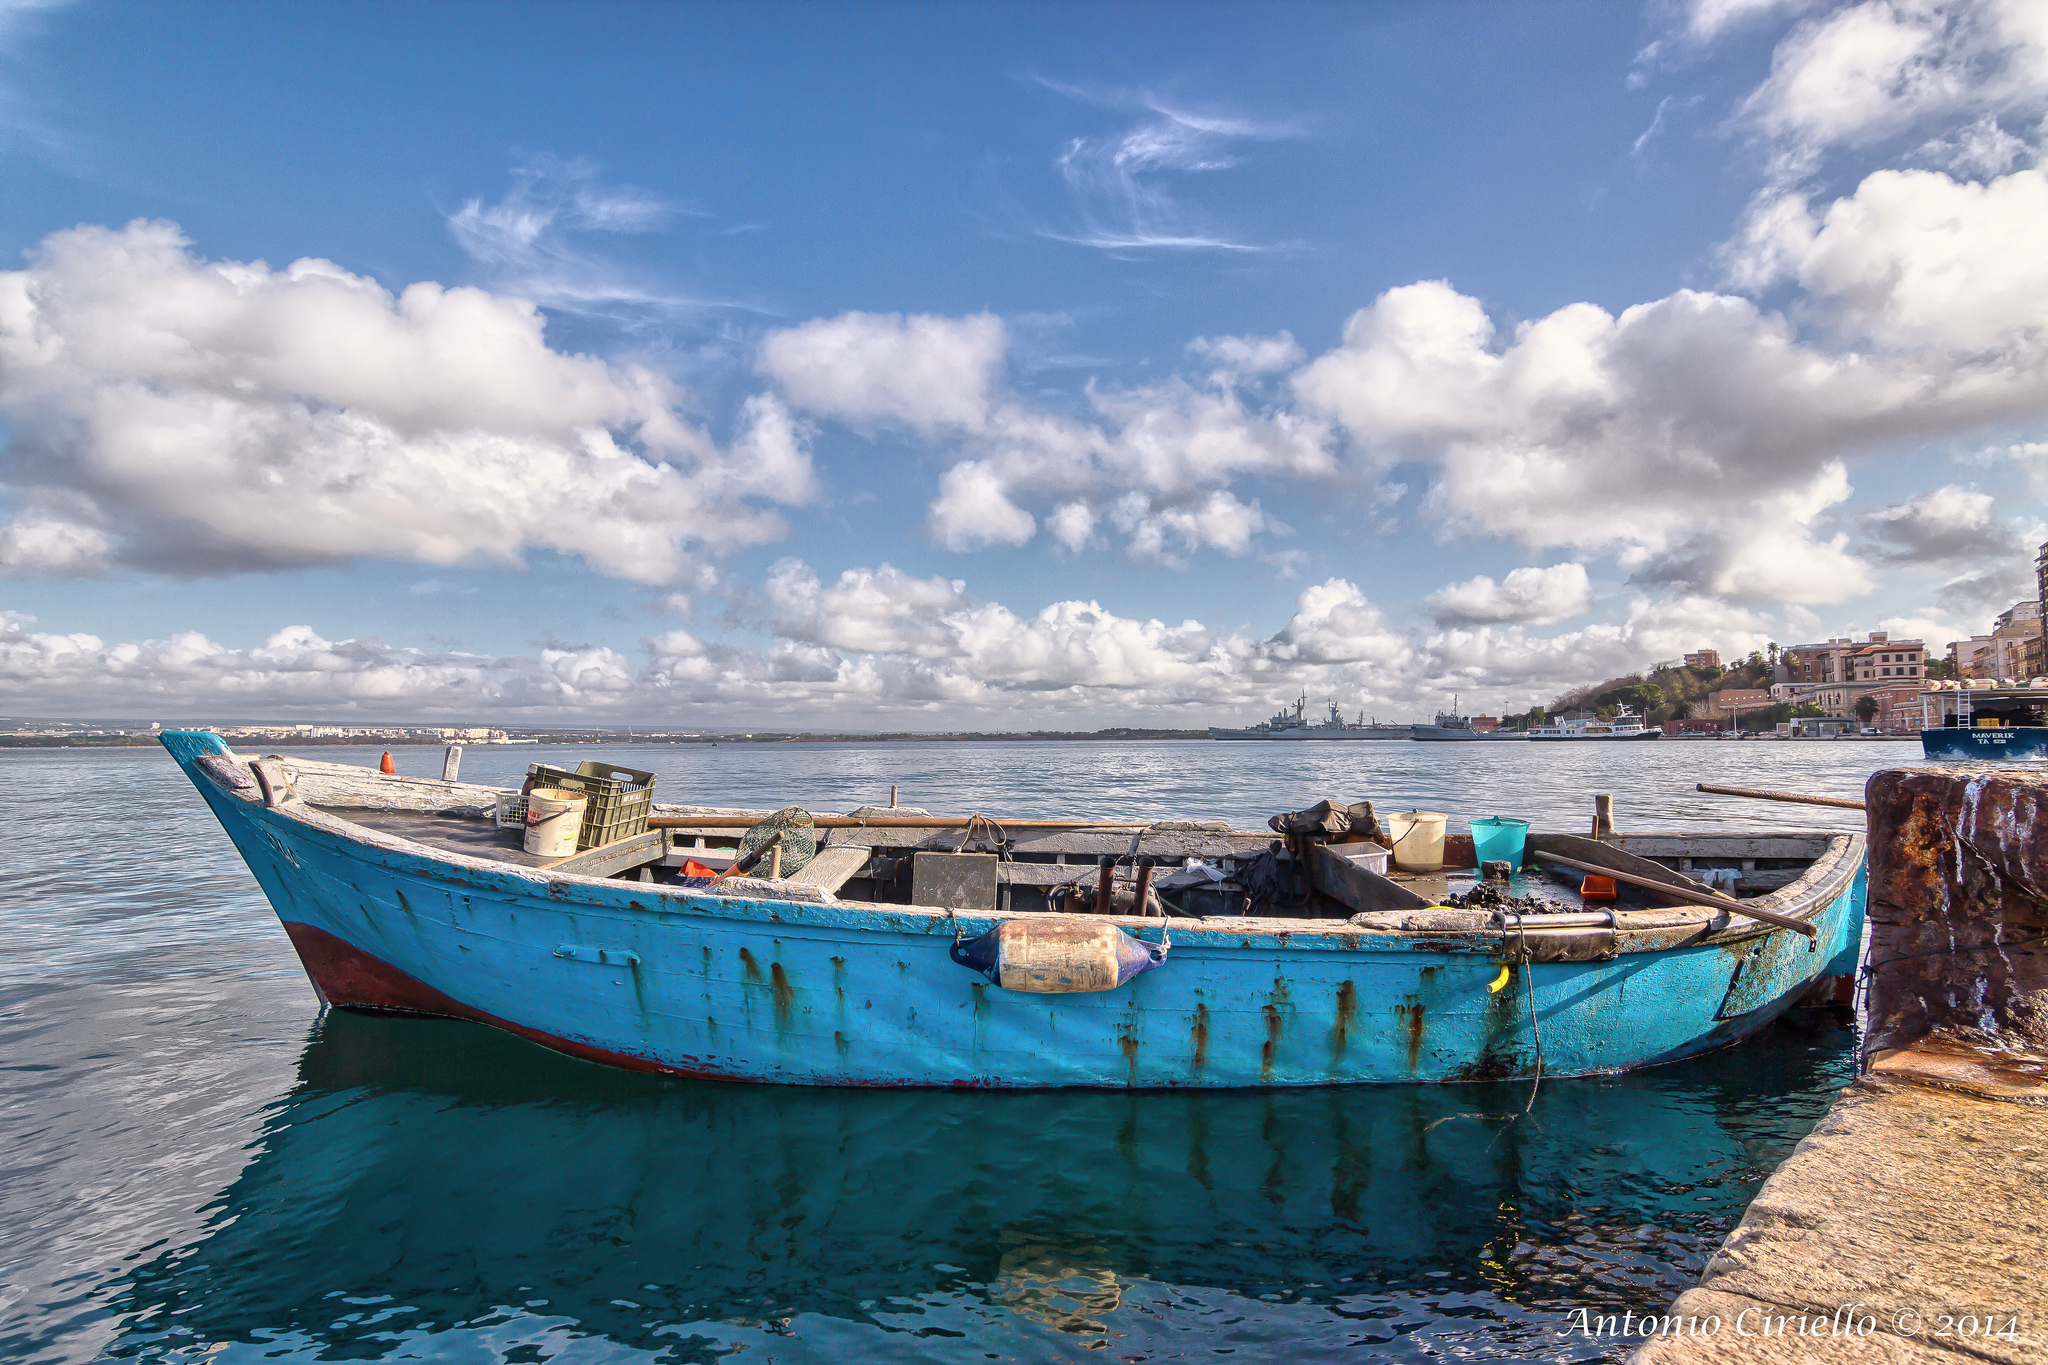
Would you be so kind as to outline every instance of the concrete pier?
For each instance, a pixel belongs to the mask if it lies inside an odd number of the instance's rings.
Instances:
[[[2048,1362],[2048,774],[2010,765],[1885,771],[1868,782],[1870,875],[1863,1074],[1767,1183],[1692,1289],[1649,1325],[1636,1320],[1642,1365],[1732,1361],[1895,1362]]]

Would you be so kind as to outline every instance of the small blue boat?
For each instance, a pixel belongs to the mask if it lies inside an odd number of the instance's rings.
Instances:
[[[1371,871],[1368,845],[1289,840],[1198,824],[1026,829],[882,810],[832,820],[816,857],[784,878],[737,876],[711,887],[669,877],[686,856],[712,863],[759,814],[656,806],[657,828],[557,861],[530,858],[492,816],[507,792],[297,760],[236,757],[216,734],[178,731],[162,739],[217,816],[276,910],[324,1005],[477,1019],[580,1058],[639,1070],[748,1081],[841,1086],[1216,1088],[1471,1080],[1622,1071],[1694,1055],[1744,1039],[1854,962],[1863,912],[1863,836],[1838,832],[1528,837],[1531,853],[1607,867],[1625,884],[1613,907],[1506,912],[1441,906],[1445,881],[1402,884]],[[1249,916],[1234,886],[1262,875],[1278,888]],[[1712,883],[1749,898],[1710,905],[1658,903],[1704,896]]]

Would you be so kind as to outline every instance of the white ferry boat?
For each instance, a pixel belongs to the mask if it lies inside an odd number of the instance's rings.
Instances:
[[[1532,729],[1528,736],[1533,741],[1556,740],[1612,741],[1623,740],[1659,740],[1663,734],[1662,727],[1645,727],[1640,716],[1631,712],[1624,706],[1612,720],[1588,719],[1564,721],[1556,725]]]
[[[1405,739],[1410,737],[1410,726],[1367,722],[1362,714],[1356,723],[1346,722],[1336,703],[1331,701],[1326,719],[1311,723],[1306,718],[1305,693],[1299,700],[1258,725],[1241,729],[1210,727],[1209,732],[1214,740],[1360,740]]]

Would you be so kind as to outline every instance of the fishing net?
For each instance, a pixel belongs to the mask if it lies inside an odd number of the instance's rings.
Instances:
[[[742,862],[766,846],[777,834],[781,835],[779,867],[780,875],[786,878],[799,870],[815,857],[818,837],[810,813],[800,807],[792,806],[781,810],[748,829],[738,845],[738,859]],[[765,873],[765,869],[756,867],[755,872]]]

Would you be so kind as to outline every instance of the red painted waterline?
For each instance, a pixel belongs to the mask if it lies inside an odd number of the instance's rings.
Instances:
[[[715,1067],[674,1065],[553,1035],[469,1006],[332,934],[302,922],[282,922],[322,1003],[342,1008],[466,1019],[501,1029],[548,1048],[590,1062],[636,1071],[698,1079],[771,1084],[767,1079],[739,1074]],[[842,1081],[852,1088],[924,1088],[913,1082]],[[1000,1083],[977,1078],[938,1083],[951,1088],[1000,1088]]]
[[[716,1069],[681,1067],[562,1038],[471,1007],[322,929],[300,922],[284,921],[284,925],[322,1002],[339,1007],[420,1014],[473,1020],[519,1035],[546,1047],[584,1060],[631,1070],[701,1078],[744,1079]]]

